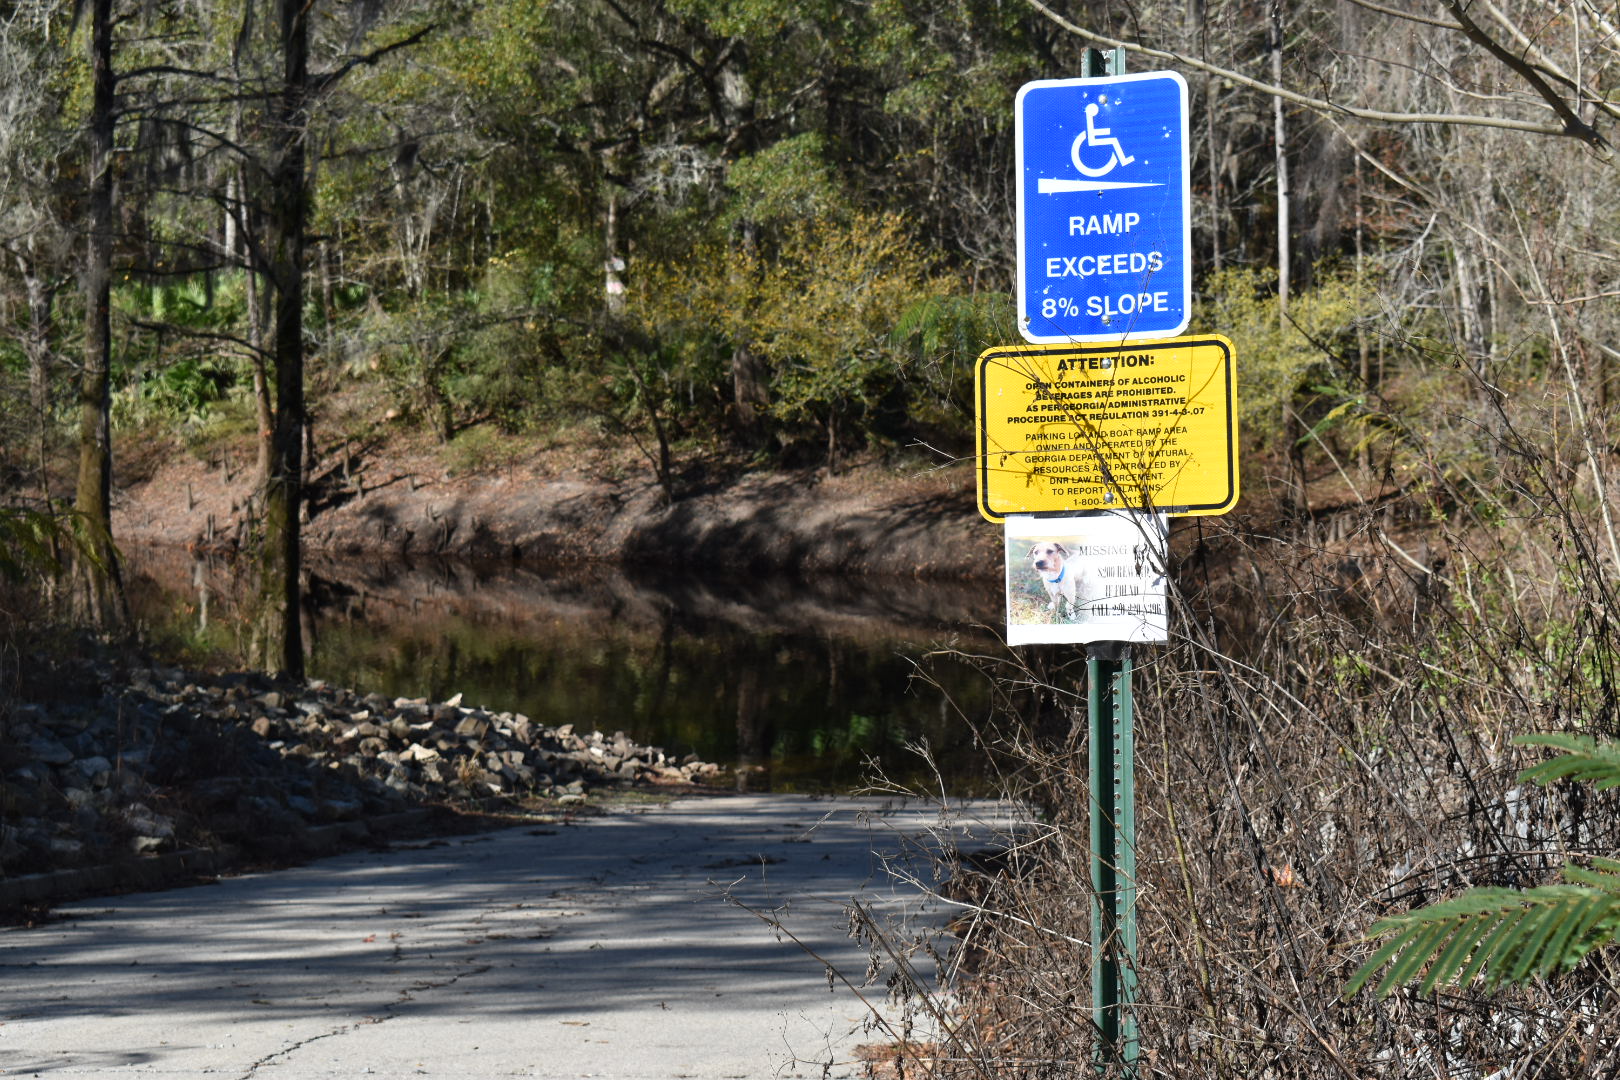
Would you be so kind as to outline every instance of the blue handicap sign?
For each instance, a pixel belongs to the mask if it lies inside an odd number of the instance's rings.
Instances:
[[[1191,293],[1189,166],[1186,81],[1176,72],[1150,72],[1102,78],[1030,82],[1020,89],[1017,98],[1018,329],[1032,343],[1088,342],[1173,337],[1187,328]]]

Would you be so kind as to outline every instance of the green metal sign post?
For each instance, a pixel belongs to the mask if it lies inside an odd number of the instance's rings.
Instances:
[[[1091,933],[1092,955],[1093,1021],[1098,1034],[1096,1062],[1099,1073],[1134,1078],[1140,1052],[1135,1010],[1137,982],[1136,843],[1132,669],[1129,646],[1122,642],[1099,642],[1088,647],[1088,686],[1091,874],[1093,889]],[[1084,78],[1125,75],[1125,50],[1087,50],[1084,59]]]
[[[1097,1065],[1103,1074],[1117,1067],[1115,1075],[1134,1076],[1140,1047],[1135,1016],[1137,941],[1136,900],[1136,844],[1132,670],[1129,647],[1121,642],[1101,642],[1088,647],[1088,682],[1091,876],[1093,888],[1091,933],[1092,953],[1093,1020],[1098,1033]]]
[[[1224,338],[1179,338],[1191,300],[1172,301],[1177,272],[1191,272],[1186,82],[1173,71],[1127,75],[1125,49],[1087,50],[1079,78],[1029,81],[1014,100],[1017,125],[1018,308],[1024,345],[997,348],[982,354],[976,375],[980,510],[988,520],[1004,522],[1008,547],[1008,645],[1088,642],[1089,798],[1094,1069],[1099,1078],[1135,1080],[1139,1071],[1137,883],[1132,667],[1129,644],[1168,641],[1164,570],[1167,536],[1163,515],[1225,514],[1237,500],[1235,381],[1231,343]],[[1033,556],[1033,540],[1073,540],[1086,530],[1072,519],[1074,517],[1133,518],[1141,535],[1116,549],[1135,552],[1137,575],[1149,550],[1162,566],[1155,581],[1134,586],[1147,600],[1121,604],[1122,592],[1087,599],[1088,626],[1015,616],[1014,543]],[[1124,369],[1157,360],[1148,353],[1171,347],[1211,350],[1197,355],[1219,364],[1194,384],[1221,390],[1226,409],[1208,446],[1224,445],[1220,494],[1208,502],[1159,499],[1144,485],[1140,499],[1116,478],[1107,452],[1115,430],[1098,427],[1104,420],[1171,418],[1118,432],[1123,472],[1148,459],[1145,476],[1162,476],[1181,468],[1167,462],[1193,460],[1192,432],[1179,420],[1212,412],[1213,402],[1154,400],[1162,412],[1132,410],[1163,376],[1145,378]],[[1137,274],[1134,293],[1066,279]],[[1152,251],[1128,246],[1121,237],[1135,224],[1149,225],[1131,243],[1151,233]],[[1118,585],[1133,567],[1101,564],[1102,574]],[[1111,369],[1098,380],[1064,371],[1084,360],[1088,370]],[[1060,521],[1072,536],[1039,531]],[[1141,192],[1161,190],[1165,198],[1145,203]],[[1049,592],[1064,577],[1046,578]],[[1037,500],[1026,489],[1042,482]],[[1120,513],[1140,503],[1141,515]],[[1097,332],[1091,318],[1110,327]]]

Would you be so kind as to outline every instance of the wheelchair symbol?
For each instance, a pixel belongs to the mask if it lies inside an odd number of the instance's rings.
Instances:
[[[1097,103],[1086,104],[1086,131],[1077,136],[1071,148],[1071,160],[1078,171],[1089,177],[1101,177],[1112,171],[1117,166],[1129,165],[1137,159],[1126,154],[1120,142],[1110,134],[1111,129],[1095,127],[1095,118],[1100,109]],[[1106,163],[1098,167],[1090,167],[1081,160],[1081,149],[1088,144],[1094,147],[1110,147],[1113,151]]]

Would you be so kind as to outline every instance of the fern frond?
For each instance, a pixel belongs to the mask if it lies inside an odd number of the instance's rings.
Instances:
[[[64,530],[60,522],[49,513],[21,508],[0,508],[0,576],[12,580],[20,580],[30,573],[58,573],[61,569],[53,548],[53,541],[62,540]]]
[[[1590,860],[1593,865],[1592,870],[1568,864],[1561,873],[1565,880],[1572,883],[1588,885],[1611,893],[1620,894],[1620,863],[1595,857]]]
[[[1614,941],[1620,926],[1620,890],[1614,881],[1605,881],[1597,888],[1576,884],[1549,885],[1530,889],[1479,888],[1430,906],[1379,921],[1372,933],[1394,935],[1353,976],[1344,990],[1347,997],[1361,990],[1380,970],[1384,972],[1375,992],[1382,998],[1424,972],[1419,991],[1427,994],[1442,985],[1462,985],[1482,975],[1487,986],[1522,982],[1572,966],[1595,947]],[[1585,879],[1615,875],[1569,868],[1568,876]]]
[[[1519,776],[1520,782],[1533,782],[1544,785],[1566,778],[1592,782],[1600,791],[1620,786],[1620,746],[1610,743],[1601,743],[1590,737],[1569,734],[1551,733],[1515,737],[1513,743],[1526,746],[1543,746],[1565,751],[1564,754],[1524,770]]]

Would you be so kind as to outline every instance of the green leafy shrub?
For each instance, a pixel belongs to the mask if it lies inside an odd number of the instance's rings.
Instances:
[[[732,348],[747,348],[765,365],[769,383],[769,412],[784,433],[822,432],[832,457],[848,433],[868,429],[882,402],[901,387],[908,359],[893,333],[905,313],[927,297],[948,291],[896,216],[855,215],[846,220],[829,217],[784,225],[772,245],[714,245],[685,260],[648,269],[635,308],[647,335],[707,343],[712,351],[728,356]]]
[[[825,159],[825,140],[819,132],[808,132],[771,144],[758,152],[740,159],[729,169],[728,184],[737,195],[725,219],[729,223],[744,221],[773,224],[825,217],[835,212],[840,203],[837,179]]]
[[[249,364],[241,346],[228,340],[233,336],[245,336],[246,286],[242,273],[223,275],[200,274],[161,283],[125,282],[113,293],[113,308],[120,320],[136,329],[116,358],[115,374],[120,384],[113,401],[113,421],[123,426],[174,423],[195,427],[205,422],[215,407],[246,387]]]
[[[1372,315],[1372,288],[1349,275],[1322,273],[1314,287],[1291,298],[1286,321],[1279,314],[1275,269],[1231,268],[1210,275],[1202,284],[1195,325],[1215,328],[1238,343],[1240,430],[1264,443],[1278,430],[1284,409],[1304,387],[1329,382],[1338,374],[1334,357],[1353,353],[1355,323]]]
[[[65,530],[58,518],[46,512],[21,508],[0,508],[0,579],[16,583],[34,576],[60,573],[60,552],[72,539],[71,530]]]
[[[160,419],[195,425],[207,419],[211,409],[226,399],[237,382],[237,364],[217,359],[187,357],[161,369],[145,371],[121,393],[115,403],[114,416],[117,421],[137,424],[147,420]]]
[[[1008,293],[978,292],[969,294],[945,293],[926,297],[908,307],[897,321],[891,336],[908,360],[904,369],[910,393],[912,420],[925,429],[970,431],[974,397],[972,381],[977,357],[988,348],[1021,341],[1015,323],[1015,305]]]
[[[473,474],[511,468],[525,454],[525,447],[518,439],[491,426],[483,425],[460,432],[449,442],[444,451],[445,461],[452,472],[459,474]]]
[[[406,416],[431,428],[447,442],[463,424],[492,421],[508,433],[522,431],[541,410],[563,352],[556,320],[546,302],[553,285],[550,267],[530,263],[518,253],[490,258],[477,288],[404,302],[389,310],[375,304],[360,321],[348,365],[352,373],[379,379],[392,402]]]

